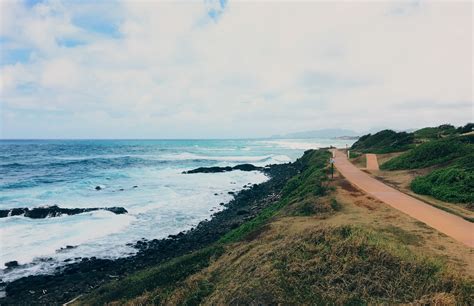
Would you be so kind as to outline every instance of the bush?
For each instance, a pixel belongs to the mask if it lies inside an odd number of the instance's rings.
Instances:
[[[410,187],[415,192],[419,194],[430,195],[442,201],[458,203],[474,203],[474,154],[470,154],[451,166],[433,171],[433,172],[425,176],[415,178],[412,182]]]
[[[400,132],[396,132],[392,130],[383,130],[373,135],[369,134],[363,136],[356,142],[352,145],[351,149],[366,153],[375,153],[379,154],[395,152],[408,150],[414,142],[414,137],[412,133]]]

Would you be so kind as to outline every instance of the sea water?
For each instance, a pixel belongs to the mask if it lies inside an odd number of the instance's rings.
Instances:
[[[330,146],[344,146],[348,140],[320,139],[299,139],[271,140],[255,140],[0,140],[0,209],[57,205],[63,208],[107,207],[116,206],[124,207],[129,213],[121,215],[101,210],[76,215],[34,219],[18,216],[0,218],[0,276],[4,283],[28,275],[53,272],[56,267],[78,260],[82,257],[115,258],[133,255],[137,250],[129,245],[141,239],[157,239],[189,229],[223,208],[219,203],[231,201],[232,197],[228,192],[242,190],[244,185],[265,182],[268,178],[259,171],[246,172],[238,171],[219,173],[183,174],[181,172],[199,167],[218,166],[231,166],[247,162],[259,166],[294,161],[307,149]],[[14,269],[3,269],[5,262],[18,261],[21,266]]]

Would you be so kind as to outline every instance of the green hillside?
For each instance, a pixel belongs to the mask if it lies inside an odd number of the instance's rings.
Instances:
[[[470,135],[468,136],[451,137],[443,139],[434,140],[424,143],[401,155],[392,159],[381,165],[381,169],[386,170],[393,170],[412,169],[423,168],[435,165],[441,165],[445,163],[452,162],[458,158],[466,155],[474,151],[474,135]]]
[[[414,136],[412,133],[402,132],[396,132],[392,130],[384,130],[374,134],[368,134],[361,137],[352,145],[351,149],[354,150],[365,153],[376,153],[381,154],[385,153],[398,152],[407,150],[413,146],[414,140]]]
[[[414,132],[414,135],[416,139],[437,139],[455,134],[459,133],[457,129],[452,125],[446,124],[435,127],[428,127],[420,129]]]

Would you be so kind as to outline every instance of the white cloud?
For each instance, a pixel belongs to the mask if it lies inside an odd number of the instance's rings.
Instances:
[[[449,122],[460,124],[473,119],[472,28],[472,2],[396,2],[264,2],[260,3],[232,2],[213,19],[208,16],[209,5],[203,3],[141,2],[130,1],[97,5],[52,1],[29,8],[10,2],[2,2],[1,12],[2,20],[1,35],[9,39],[2,49],[31,48],[30,61],[1,67],[1,97],[4,135],[10,137],[28,137],[31,131],[48,134],[56,118],[58,123],[66,121],[76,129],[65,129],[64,137],[97,137],[96,131],[100,129],[102,137],[214,137],[261,136],[298,130],[339,126],[361,130],[374,126],[411,127]],[[106,35],[77,25],[74,21],[92,13],[100,12],[105,21],[116,22],[118,35]],[[31,119],[18,122],[25,109],[38,113]],[[83,42],[68,48],[59,42],[65,38]],[[46,114],[43,110],[53,110],[57,113]],[[410,111],[410,103],[417,106]]]

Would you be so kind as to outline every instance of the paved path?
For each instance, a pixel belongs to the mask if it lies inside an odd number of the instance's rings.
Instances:
[[[366,154],[366,169],[369,170],[379,170],[379,166],[376,154]]]
[[[474,247],[474,224],[462,218],[446,212],[423,202],[386,185],[360,170],[347,160],[346,154],[337,150],[332,152],[335,154],[335,165],[341,174],[350,182],[358,187],[362,190],[389,205],[424,223],[441,232],[470,247]]]

